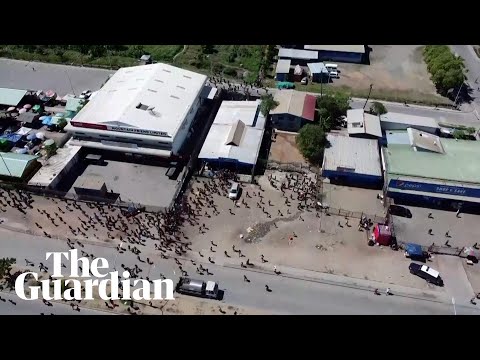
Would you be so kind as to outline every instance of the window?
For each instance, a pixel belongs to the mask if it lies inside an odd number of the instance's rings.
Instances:
[[[106,138],[110,138],[110,136],[106,135],[98,135],[101,137]]]

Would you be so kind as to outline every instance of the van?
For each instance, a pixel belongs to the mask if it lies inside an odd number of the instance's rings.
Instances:
[[[235,182],[233,182],[229,191],[228,197],[232,200],[237,200],[237,199],[239,195],[239,183]]]
[[[325,68],[326,66],[327,70],[331,71],[333,70],[337,71],[338,69],[338,65],[336,64],[331,63],[327,63],[326,65],[325,63]]]

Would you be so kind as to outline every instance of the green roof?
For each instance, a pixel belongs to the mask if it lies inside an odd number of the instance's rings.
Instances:
[[[10,153],[0,152],[0,176],[9,176],[18,178],[22,178],[25,171],[31,163],[40,156],[25,154]]]
[[[0,88],[0,105],[13,106],[17,106],[26,94],[27,90],[10,89],[6,88]]]
[[[78,112],[77,109],[79,106],[83,106],[86,102],[84,99],[74,98],[69,98],[67,101],[65,109],[67,111]]]
[[[406,176],[436,179],[458,182],[480,183],[480,163],[477,158],[480,153],[480,142],[476,141],[448,139],[442,138],[441,141],[445,151],[445,154],[422,151],[414,151],[410,145],[398,144],[389,144],[384,152],[387,165],[387,172],[390,179],[393,176]]]

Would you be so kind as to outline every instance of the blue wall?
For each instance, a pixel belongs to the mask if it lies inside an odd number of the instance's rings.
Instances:
[[[276,76],[276,80],[279,81],[288,81],[289,77],[289,74],[287,73],[277,73]]]
[[[380,176],[376,176],[346,172],[336,171],[322,170],[322,176],[333,180],[337,178],[339,181],[351,184],[356,184],[364,186],[381,186],[383,182],[383,178]]]
[[[343,62],[360,63],[364,60],[363,59],[364,54],[358,53],[343,52],[333,51],[319,51],[319,60],[327,60]]]
[[[427,192],[439,194],[443,194],[463,196],[467,197],[480,198],[480,188],[468,188],[456,186],[450,186],[435,184],[425,183],[410,181],[405,181],[393,179],[389,183],[389,187],[399,189],[405,190]]]

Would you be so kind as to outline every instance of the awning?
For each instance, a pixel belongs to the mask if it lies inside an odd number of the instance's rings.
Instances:
[[[407,244],[406,245],[405,250],[408,254],[410,256],[415,256],[419,257],[423,256],[423,250],[421,246],[417,244],[409,243]]]

